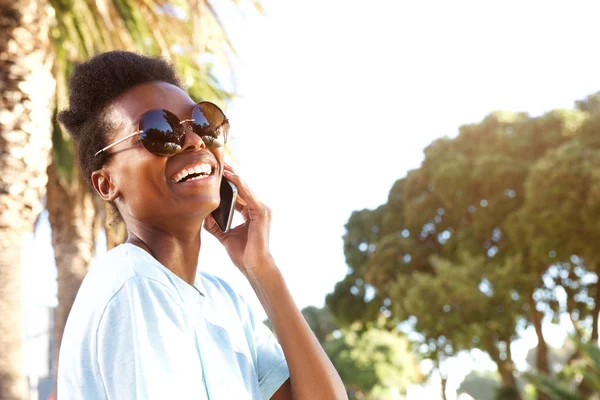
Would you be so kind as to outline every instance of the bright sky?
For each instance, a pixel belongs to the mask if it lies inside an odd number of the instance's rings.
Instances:
[[[238,91],[242,97],[228,107],[235,151],[240,161],[239,173],[274,211],[271,248],[299,307],[323,304],[325,296],[346,273],[342,244],[343,227],[353,210],[374,207],[385,202],[392,183],[420,164],[423,149],[437,137],[456,134],[460,124],[477,122],[494,110],[526,111],[535,115],[554,108],[573,107],[573,102],[600,89],[600,54],[597,50],[599,3],[592,1],[433,1],[274,0],[263,1],[268,15],[261,17],[245,6],[241,15],[227,6],[218,6],[240,58],[234,63]],[[25,296],[30,303],[54,303],[53,268],[48,261],[48,235],[42,229],[34,252],[27,251],[25,261]],[[242,290],[252,295],[214,240],[204,240],[200,267],[229,278]],[[456,388],[470,368],[490,365],[475,352],[452,363],[449,386]],[[516,344],[513,353],[520,363],[527,348],[536,343],[530,332]],[[415,388],[414,398],[436,398],[437,387],[426,394]],[[550,334],[558,345],[562,334]]]

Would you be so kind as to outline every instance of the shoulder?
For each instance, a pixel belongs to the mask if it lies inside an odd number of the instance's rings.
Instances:
[[[151,307],[159,304],[163,307],[168,308],[170,304],[178,303],[180,298],[173,285],[166,275],[158,266],[153,264],[153,257],[145,257],[132,246],[121,245],[98,257],[82,283],[70,312],[64,335],[77,341],[82,337],[96,331],[98,324],[113,303],[113,315],[125,316],[126,313],[141,312],[146,311]],[[120,305],[120,310],[114,305]]]
[[[135,314],[141,312],[148,311],[148,314],[157,314],[157,308],[164,309],[174,308],[176,309],[182,305],[182,301],[176,290],[166,283],[154,278],[145,276],[134,275],[126,279],[105,303],[102,312],[102,316],[110,311],[114,314]]]
[[[77,295],[76,303],[86,304],[86,310],[102,308],[118,293],[122,293],[125,286],[130,292],[135,287],[141,285],[149,285],[161,287],[165,290],[172,290],[172,285],[166,274],[160,269],[160,264],[150,256],[144,254],[143,250],[131,245],[125,244],[117,247],[98,257],[94,262],[92,267],[86,276]]]
[[[115,330],[122,333],[132,329],[141,317],[146,322],[152,322],[153,326],[160,326],[159,321],[165,322],[167,318],[175,323],[161,325],[172,326],[180,331],[186,329],[185,319],[181,314],[177,292],[171,287],[168,279],[161,277],[160,272],[151,260],[143,258],[143,254],[138,254],[128,246],[120,246],[98,257],[82,283],[68,317],[63,336],[59,356],[59,380],[64,386],[66,382],[80,382],[83,386],[96,384],[98,375],[96,350],[98,349],[99,341],[112,336],[127,339],[125,335],[114,335]],[[110,335],[97,336],[102,326]]]

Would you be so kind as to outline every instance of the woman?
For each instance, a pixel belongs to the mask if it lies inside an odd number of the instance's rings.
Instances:
[[[244,182],[223,159],[229,124],[220,109],[214,104],[194,101],[185,93],[172,67],[164,61],[127,52],[110,52],[99,55],[76,67],[70,79],[70,106],[57,117],[73,136],[82,173],[102,199],[110,203],[127,226],[128,240],[99,258],[82,283],[66,324],[59,357],[58,392],[59,399],[293,399],[347,399],[343,383],[298,310],[268,248],[271,213],[254,195]],[[264,308],[279,340],[257,319],[248,305],[225,281],[197,270],[202,226],[223,244],[233,263],[247,278]],[[223,234],[210,213],[220,204],[220,182],[226,178],[238,188],[237,210],[245,217],[245,223]]]

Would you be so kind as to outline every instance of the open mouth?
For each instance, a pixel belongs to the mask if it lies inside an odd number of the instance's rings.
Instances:
[[[209,177],[213,174],[215,169],[214,166],[209,163],[205,162],[201,162],[191,166],[184,168],[175,174],[170,180],[175,183],[179,183],[197,180],[205,179]]]

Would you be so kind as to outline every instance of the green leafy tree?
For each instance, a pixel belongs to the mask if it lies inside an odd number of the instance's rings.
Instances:
[[[381,313],[390,313],[394,321],[406,324],[421,335],[416,341],[421,351],[436,362],[461,350],[479,348],[487,352],[496,363],[504,386],[517,388],[509,345],[516,335],[516,325],[525,322],[533,327],[538,338],[536,370],[549,374],[548,348],[542,330],[544,312],[556,318],[563,312],[556,297],[556,286],[565,286],[574,325],[584,331],[588,316],[597,315],[596,306],[593,254],[597,202],[594,198],[597,155],[592,148],[600,124],[590,111],[572,110],[555,110],[534,119],[523,113],[495,112],[477,124],[461,126],[458,137],[438,139],[426,148],[422,165],[394,184],[386,203],[376,209],[354,212],[347,223],[344,247],[349,273],[328,298],[326,302],[342,326],[357,321],[372,321]],[[552,224],[544,218],[561,204],[550,195],[558,191],[572,200],[567,209],[556,212],[552,223],[561,222],[560,229],[550,232]],[[572,178],[575,190],[565,190],[564,182]],[[573,225],[568,209],[579,209]],[[585,231],[575,232],[579,223],[586,227]],[[571,229],[572,240],[559,240],[568,236]],[[594,99],[588,98],[585,104],[592,104]],[[550,171],[556,176],[545,179]]]
[[[495,289],[503,286],[509,290],[511,302],[521,302],[521,315],[529,320],[538,335],[539,350],[538,369],[548,371],[546,346],[541,327],[542,316],[536,307],[536,289],[543,286],[542,277],[548,265],[542,260],[532,257],[527,241],[516,242],[507,236],[507,226],[511,217],[521,209],[525,200],[524,185],[531,168],[547,151],[569,140],[578,129],[585,117],[582,112],[556,110],[535,119],[521,113],[493,113],[480,123],[461,127],[458,138],[437,140],[425,151],[426,157],[421,168],[414,173],[407,184],[407,214],[411,217],[408,222],[413,230],[420,231],[419,227],[428,227],[427,236],[434,236],[439,233],[447,238],[440,255],[459,262],[463,252],[486,258],[485,268],[480,271],[483,282],[494,289],[494,294],[506,299],[506,294]],[[516,264],[518,271],[512,282],[494,281],[488,273],[505,266],[514,269]]]
[[[554,274],[554,284],[563,288],[569,295],[568,312],[573,321],[590,317],[592,321],[591,340],[596,343],[599,337],[600,289],[600,281],[597,277],[600,270],[600,255],[596,246],[600,239],[600,227],[597,222],[600,217],[600,148],[591,147],[581,140],[574,139],[549,152],[536,163],[531,170],[525,185],[526,201],[519,215],[520,228],[524,231],[526,240],[530,243],[531,251],[537,259],[544,260],[546,264],[551,264],[557,260],[568,260],[568,262],[556,263],[555,268],[563,271]]]
[[[374,323],[363,324],[357,323],[347,328],[340,330],[332,315],[327,308],[320,308],[313,306],[308,306],[301,311],[308,324],[323,347],[345,384],[352,398],[361,399],[387,399],[392,392],[403,393],[409,384],[421,382],[422,378],[417,359],[408,342],[401,333],[384,328],[386,322],[381,318]],[[265,319],[264,323],[272,330],[272,326],[269,321]]]
[[[408,385],[419,381],[421,376],[416,357],[412,353],[408,341],[399,333],[379,328],[372,324],[368,327],[364,327],[357,324],[347,329],[343,329],[339,336],[330,336],[324,344],[324,348],[346,386],[348,391],[354,398],[377,399],[389,398],[393,393],[405,393]]]

